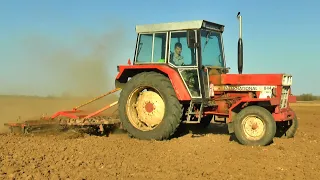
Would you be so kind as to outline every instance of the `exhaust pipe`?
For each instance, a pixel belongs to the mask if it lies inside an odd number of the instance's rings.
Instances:
[[[242,74],[243,66],[243,49],[242,34],[242,15],[241,17],[240,12],[238,12],[237,17],[239,21],[239,33],[238,48],[238,73],[241,74]]]

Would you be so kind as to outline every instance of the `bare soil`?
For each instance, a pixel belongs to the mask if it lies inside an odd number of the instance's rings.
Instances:
[[[58,110],[71,108],[84,100],[47,98],[17,97],[0,97],[0,112],[1,128],[3,133],[0,137],[0,179],[70,179],[74,180],[81,179],[183,179],[288,179],[309,179],[319,179],[320,175],[320,110],[320,106],[314,104],[300,103],[292,105],[299,118],[300,125],[296,137],[292,139],[275,139],[272,145],[264,147],[253,147],[243,146],[234,141],[230,141],[226,126],[214,123],[205,131],[194,131],[180,137],[165,141],[143,141],[129,138],[123,131],[116,132],[108,137],[92,136],[70,131],[58,134],[54,133],[21,135],[5,134],[3,123],[13,121],[20,114],[24,119],[38,116],[42,113],[52,113]]]

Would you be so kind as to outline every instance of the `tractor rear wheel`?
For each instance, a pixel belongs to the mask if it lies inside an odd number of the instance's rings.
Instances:
[[[167,77],[159,73],[153,72],[143,72],[131,78],[127,83],[121,92],[119,100],[119,107],[118,107],[120,119],[122,123],[123,128],[128,132],[129,136],[140,139],[149,140],[153,139],[156,140],[164,140],[170,138],[175,132],[180,124],[182,115],[182,107],[177,97],[170,81]]]
[[[258,106],[250,106],[241,110],[237,115],[234,121],[234,132],[236,137],[240,143],[244,145],[256,146],[264,146],[269,144],[272,142],[276,132],[276,123],[272,115],[269,111],[262,107]]]

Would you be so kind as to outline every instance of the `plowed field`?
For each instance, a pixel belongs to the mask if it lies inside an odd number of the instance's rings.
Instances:
[[[42,180],[49,179],[70,179],[74,180],[81,179],[177,179],[268,179],[309,179],[319,179],[320,175],[320,104],[300,103],[292,105],[299,118],[299,128],[295,138],[291,139],[275,139],[272,145],[264,147],[253,147],[243,146],[234,141],[230,141],[226,126],[214,123],[206,130],[201,132],[195,131],[172,140],[159,142],[155,141],[142,141],[130,138],[123,132],[112,134],[108,137],[91,136],[70,131],[61,134],[51,133],[31,135],[13,135],[7,134],[2,124],[13,120],[20,115],[24,118],[28,118],[46,113],[50,114],[58,110],[72,107],[83,100],[47,98],[19,97],[0,97],[0,107],[1,129],[3,133],[0,137],[0,179],[38,179]]]

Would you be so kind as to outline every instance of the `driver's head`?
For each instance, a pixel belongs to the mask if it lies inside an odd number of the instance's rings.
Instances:
[[[175,45],[175,53],[179,55],[181,55],[182,47],[181,43],[179,42],[178,41]]]

